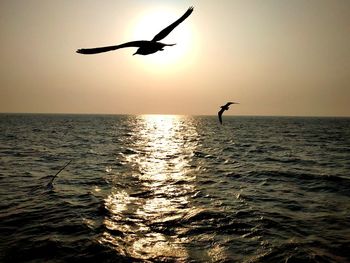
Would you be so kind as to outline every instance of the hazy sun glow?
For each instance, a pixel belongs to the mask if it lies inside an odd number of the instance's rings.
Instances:
[[[159,41],[166,44],[177,44],[174,46],[169,46],[164,48],[164,50],[144,57],[139,61],[149,67],[157,66],[157,68],[170,65],[175,65],[179,62],[183,62],[189,58],[193,52],[194,33],[190,22],[191,16],[190,16],[170,33],[166,38]],[[164,9],[152,9],[141,13],[138,19],[135,20],[130,26],[130,34],[129,38],[132,40],[150,40],[163,29],[178,19],[186,10]]]
[[[102,1],[70,1],[4,1],[0,2],[1,61],[0,74],[0,112],[76,113],[131,114],[157,113],[162,114],[216,115],[218,106],[230,100],[239,101],[241,105],[230,110],[226,115],[341,116],[350,116],[349,100],[350,64],[349,48],[350,44],[350,1],[266,1],[224,0],[219,3],[210,0],[198,1]],[[156,53],[145,56],[139,55],[131,56],[138,48],[132,47],[94,55],[77,54],[76,49],[115,45],[138,40],[149,40],[184,14],[190,5],[194,5],[193,13],[161,41],[176,44]]]

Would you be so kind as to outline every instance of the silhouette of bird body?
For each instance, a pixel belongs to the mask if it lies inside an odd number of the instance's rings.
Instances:
[[[141,45],[133,55],[139,54],[140,55],[147,55],[155,53],[158,51],[163,51],[165,46],[172,46],[176,44],[165,44],[160,42],[148,41],[144,41],[144,44]]]
[[[233,104],[240,104],[236,102],[229,102],[227,103],[219,108],[221,108],[221,109],[218,113],[218,117],[221,124],[222,124],[222,115],[224,111],[228,110],[230,105]]]
[[[145,40],[133,41],[118,45],[102,47],[82,49],[79,49],[75,52],[82,54],[94,54],[111,51],[116,50],[121,48],[132,47],[138,47],[137,51],[133,55],[139,54],[140,55],[147,55],[155,53],[158,51],[163,51],[165,46],[172,46],[176,44],[166,44],[158,42],[167,36],[171,31],[188,17],[193,11],[193,7],[190,7],[180,18],[154,36],[153,40]]]

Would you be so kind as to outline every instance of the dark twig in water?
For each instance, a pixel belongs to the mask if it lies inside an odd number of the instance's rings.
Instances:
[[[71,160],[62,168],[53,176],[51,180],[47,185],[48,188],[53,188],[53,182],[54,180],[60,172],[64,170],[71,162],[73,160]]]

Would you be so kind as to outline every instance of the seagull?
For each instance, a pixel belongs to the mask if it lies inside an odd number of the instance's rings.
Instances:
[[[138,47],[137,51],[133,55],[139,54],[140,55],[148,55],[154,53],[158,51],[163,51],[165,46],[172,46],[176,44],[166,44],[159,42],[161,40],[166,37],[169,33],[189,16],[193,11],[192,5],[181,17],[167,27],[162,30],[157,34],[156,34],[152,40],[145,40],[133,41],[118,45],[102,47],[93,48],[79,49],[75,52],[82,54],[95,54],[99,53],[106,52],[122,48],[131,47]]]
[[[228,110],[230,105],[233,104],[240,104],[236,102],[229,102],[225,104],[226,105],[221,106],[221,109],[218,113],[219,120],[222,125],[222,115],[225,110]]]

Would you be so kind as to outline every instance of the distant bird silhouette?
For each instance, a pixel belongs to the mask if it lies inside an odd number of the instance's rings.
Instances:
[[[167,27],[165,28],[156,35],[155,35],[153,39],[149,41],[147,40],[133,41],[118,45],[113,46],[99,47],[95,48],[79,49],[75,52],[82,54],[94,54],[99,53],[106,52],[122,48],[131,47],[138,47],[137,51],[133,55],[139,54],[140,55],[148,55],[154,53],[158,51],[163,51],[165,46],[172,46],[176,44],[166,44],[158,42],[167,36],[171,31],[188,17],[193,11],[193,7],[189,7],[187,11],[177,20]]]
[[[221,106],[221,109],[218,113],[219,120],[222,125],[222,115],[225,110],[228,110],[230,105],[233,104],[240,104],[236,102],[229,102],[225,104],[226,105]]]

